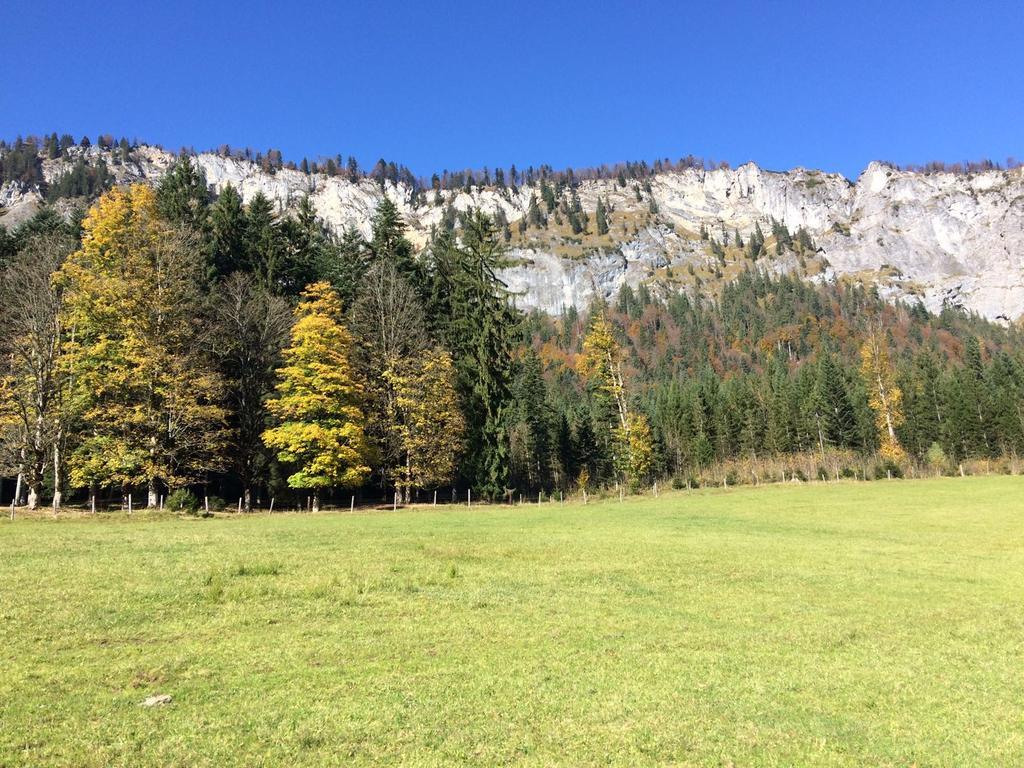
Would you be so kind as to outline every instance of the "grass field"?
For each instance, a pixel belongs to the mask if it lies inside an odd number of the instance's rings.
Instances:
[[[24,520],[0,523],[0,766],[452,765],[831,765],[1024,766],[1024,478],[992,477],[712,490],[586,505],[197,519]],[[170,705],[145,708],[139,702],[157,692],[173,696]]]

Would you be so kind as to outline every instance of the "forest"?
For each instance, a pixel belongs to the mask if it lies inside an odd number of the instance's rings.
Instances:
[[[324,225],[308,198],[286,215],[259,193],[246,203],[230,185],[214,196],[197,166],[184,154],[157,186],[110,188],[106,176],[84,166],[59,183],[95,203],[70,218],[49,207],[9,234],[0,226],[0,472],[4,504],[195,506],[201,497],[247,510],[275,503],[312,508],[359,499],[408,503],[438,490],[444,500],[541,498],[555,494],[638,491],[660,481],[677,487],[839,477],[896,477],[915,472],[1015,471],[1024,445],[1024,348],[1019,327],[1003,327],[949,306],[936,316],[919,305],[892,304],[855,282],[812,283],[751,265],[718,293],[665,293],[625,286],[613,300],[555,317],[521,312],[499,273],[508,263],[503,224],[476,210],[447,217],[420,252],[410,244],[396,205],[382,195],[368,239],[353,230],[337,236]],[[33,173],[16,152],[3,171],[15,176]]]

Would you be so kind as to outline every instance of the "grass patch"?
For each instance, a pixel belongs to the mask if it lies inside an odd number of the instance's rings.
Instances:
[[[171,518],[0,521],[0,765],[498,765],[1024,765],[1024,524],[1024,484],[1017,476],[894,482],[791,485],[670,493],[660,497],[565,506],[423,509],[411,514],[281,515],[195,521]],[[165,707],[139,706],[155,693],[174,697]]]

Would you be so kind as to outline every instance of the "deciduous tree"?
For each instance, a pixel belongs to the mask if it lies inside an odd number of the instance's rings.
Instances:
[[[352,364],[352,337],[341,322],[341,303],[327,282],[318,282],[307,287],[296,309],[290,344],[283,352],[284,364],[277,371],[276,395],[268,401],[268,408],[280,424],[265,431],[263,437],[267,446],[275,450],[280,461],[296,466],[288,481],[290,487],[313,490],[313,509],[319,509],[321,491],[334,487],[359,487],[369,476],[369,448],[365,432],[365,417],[362,409],[363,387],[356,378]]]
[[[68,328],[65,359],[72,382],[73,404],[84,422],[81,440],[71,459],[71,480],[76,486],[146,485],[150,507],[156,504],[161,487],[174,490],[224,466],[225,416],[222,379],[198,351],[198,288],[204,264],[190,234],[171,225],[159,215],[154,191],[139,184],[127,189],[115,189],[103,196],[85,218],[82,247],[68,258],[57,277],[57,284],[66,292],[62,322]]]

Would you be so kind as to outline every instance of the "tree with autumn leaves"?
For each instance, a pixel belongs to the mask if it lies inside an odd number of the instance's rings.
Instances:
[[[868,403],[874,413],[880,446],[879,453],[884,460],[898,462],[904,459],[906,455],[899,441],[896,430],[904,423],[902,404],[903,392],[896,382],[896,374],[890,360],[888,345],[881,330],[875,329],[869,333],[860,350],[861,372],[868,394]]]
[[[71,483],[77,487],[146,487],[149,506],[157,506],[159,494],[194,483],[224,466],[225,410],[222,404],[223,382],[200,355],[199,288],[204,263],[190,233],[167,222],[158,211],[156,194],[149,186],[137,185],[105,193],[84,219],[81,245],[53,276],[64,295],[62,315],[65,339],[61,364],[67,372],[69,408],[78,421],[79,441],[69,460]]]
[[[277,370],[278,380],[275,394],[267,403],[267,408],[280,423],[264,432],[263,438],[268,447],[276,451],[279,459],[296,470],[287,478],[290,487],[311,490],[313,511],[319,510],[322,492],[331,488],[353,488],[362,485],[370,475],[370,446],[366,436],[363,406],[364,388],[355,375],[351,359],[353,342],[350,334],[341,322],[341,302],[327,282],[317,282],[306,287],[296,308],[289,346],[283,351],[284,365]]]
[[[598,313],[594,317],[582,347],[582,354],[579,360],[579,368],[582,374],[597,385],[599,391],[611,399],[618,420],[611,428],[616,470],[623,480],[635,489],[647,480],[653,465],[653,438],[647,417],[631,408],[627,396],[623,370],[623,354],[620,346],[615,339],[612,327],[603,313]]]

